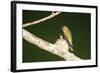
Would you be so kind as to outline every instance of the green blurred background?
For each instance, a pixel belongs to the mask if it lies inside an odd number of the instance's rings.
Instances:
[[[90,34],[91,27],[90,29],[91,25],[90,20],[91,19],[91,15],[88,13],[76,13],[62,12],[61,14],[51,19],[40,23],[35,25],[30,26],[23,28],[25,29],[39,37],[45,40],[46,40],[51,43],[55,43],[55,42],[59,37],[61,33],[63,36],[63,32],[61,30],[62,26],[66,25],[67,26],[68,26],[72,33],[73,43],[74,48],[74,52],[73,53],[77,56],[83,59],[90,59],[91,57],[91,43],[90,45],[91,41],[91,35],[90,37],[91,33]],[[23,56],[22,55],[23,59],[23,62],[42,62],[47,61],[45,62],[50,61],[63,61],[64,59],[58,56],[48,52],[42,49],[41,49],[34,45],[28,42],[23,39],[23,54],[22,52]],[[46,16],[50,15],[51,12],[49,11],[35,11],[27,10],[23,10],[23,24],[26,23],[36,20],[37,20]]]

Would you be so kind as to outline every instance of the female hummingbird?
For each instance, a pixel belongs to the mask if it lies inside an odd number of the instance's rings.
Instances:
[[[73,51],[74,51],[72,41],[72,34],[68,27],[67,26],[63,26],[62,29],[64,35],[64,39],[65,39],[68,45],[70,50]]]

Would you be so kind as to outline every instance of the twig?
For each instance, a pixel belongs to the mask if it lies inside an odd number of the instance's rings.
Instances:
[[[34,25],[41,22],[45,21],[54,17],[60,14],[62,12],[52,12],[50,15],[40,19],[35,21],[24,24],[23,23],[23,27],[28,27],[26,26]]]

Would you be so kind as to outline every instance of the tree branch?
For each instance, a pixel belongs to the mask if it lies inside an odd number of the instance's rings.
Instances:
[[[25,27],[37,24],[38,23],[45,21],[54,17],[60,14],[62,12],[52,12],[50,15],[40,19],[35,21],[24,24],[23,25],[22,27]]]
[[[69,47],[67,43],[66,44],[66,40],[63,39],[62,35],[60,35],[60,38],[56,41],[57,42],[53,44],[46,41],[38,37],[24,29],[23,30],[23,37],[24,39],[32,44],[33,44],[39,47],[40,48],[52,53],[61,57],[65,59],[66,60],[83,60],[81,59],[73,54],[74,53],[69,52]]]

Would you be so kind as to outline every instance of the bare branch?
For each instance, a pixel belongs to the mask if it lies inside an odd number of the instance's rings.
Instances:
[[[62,12],[52,12],[50,15],[40,19],[35,21],[24,24],[23,23],[23,27],[28,27],[26,26],[34,25],[41,22],[45,21],[54,17],[60,14]]]
[[[74,53],[69,52],[69,47],[67,43],[66,44],[66,40],[63,39],[62,35],[60,35],[60,38],[56,41],[57,42],[53,44],[46,41],[38,37],[24,29],[23,30],[23,37],[24,39],[32,44],[33,44],[39,47],[40,48],[52,53],[61,57],[65,59],[66,60],[83,60],[81,59],[73,54]]]

